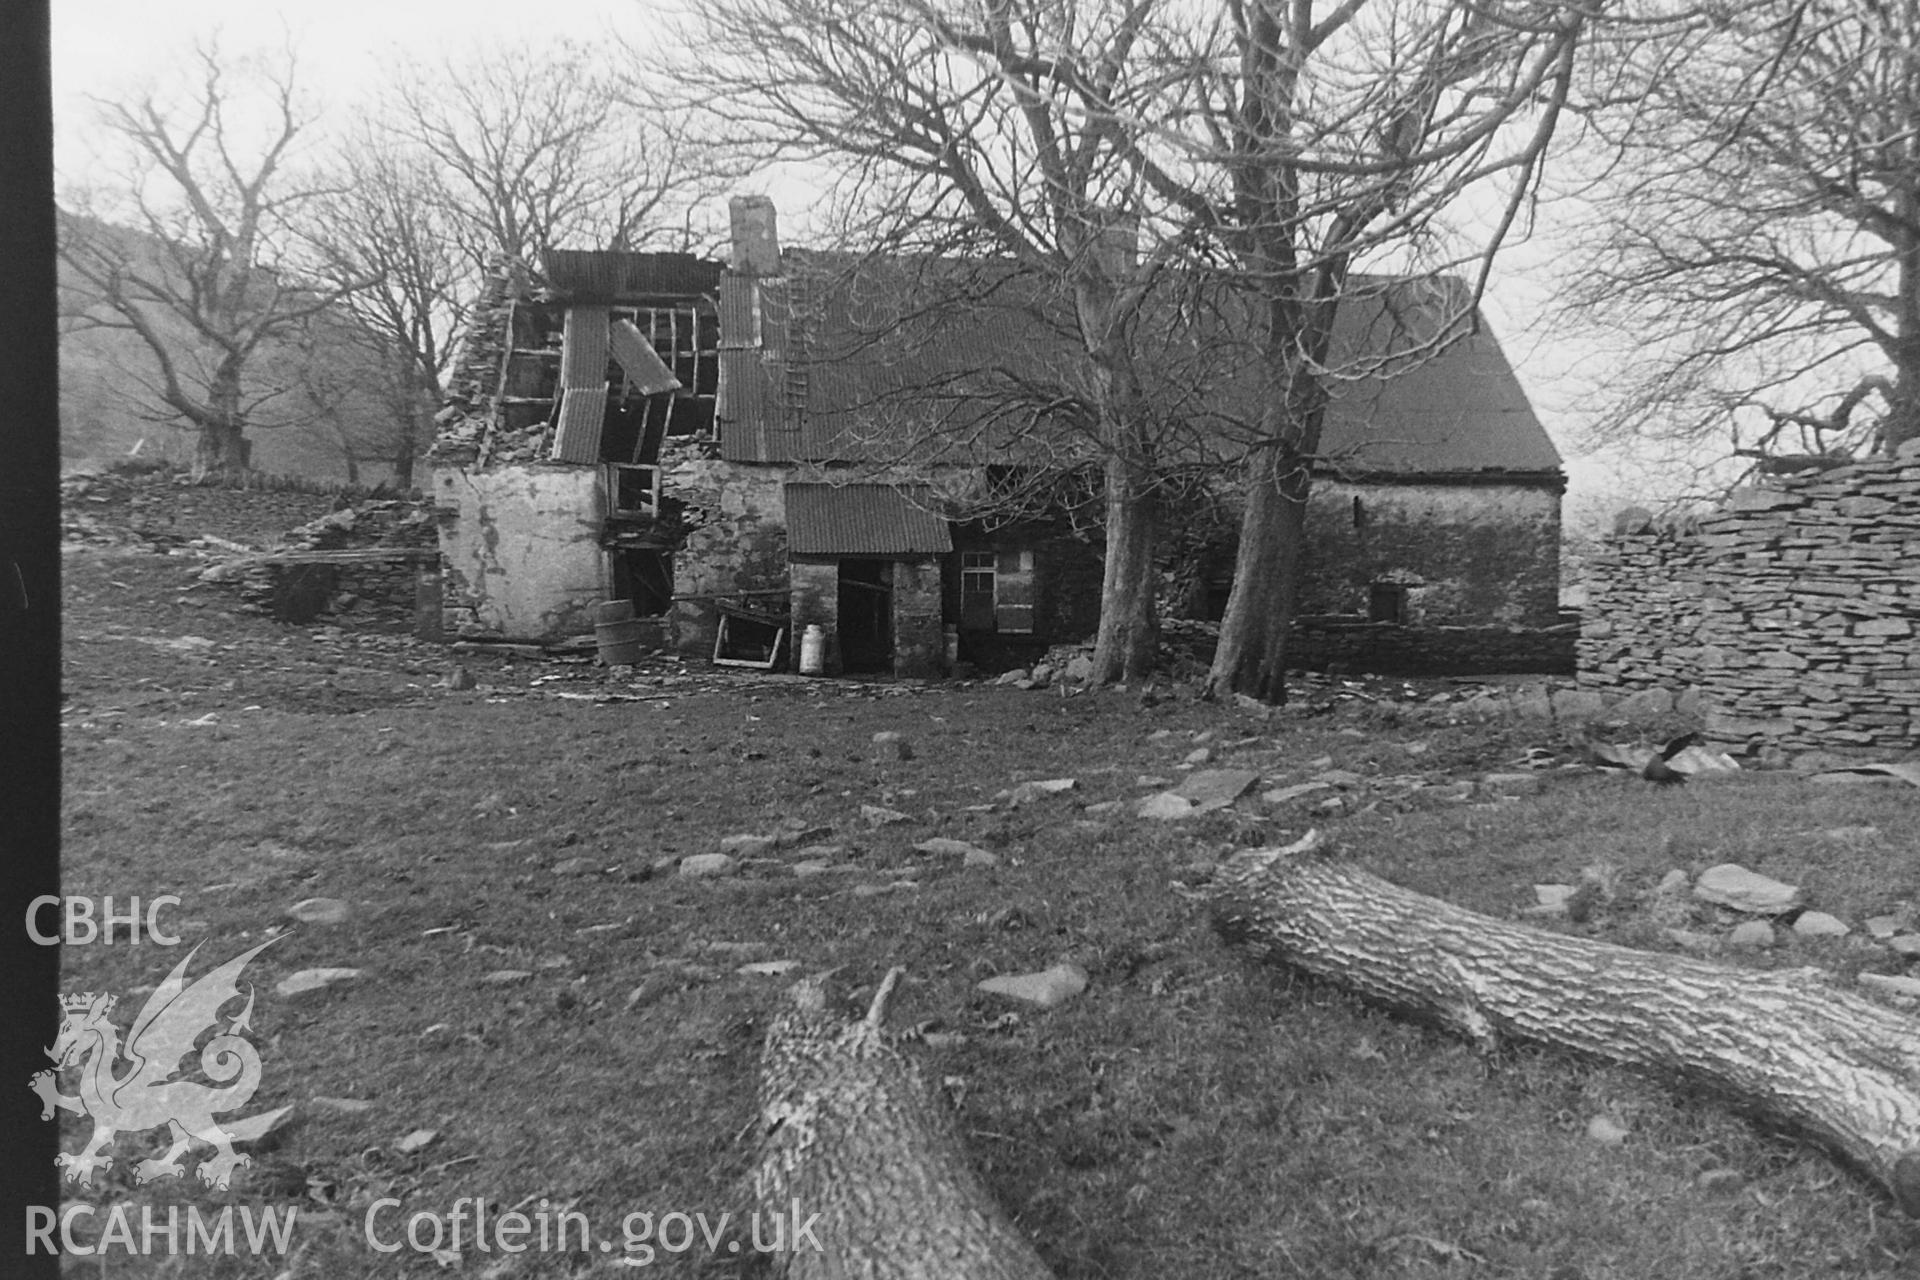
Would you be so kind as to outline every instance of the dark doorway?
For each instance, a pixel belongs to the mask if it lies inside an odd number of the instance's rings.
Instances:
[[[893,658],[891,560],[842,558],[838,570],[838,636],[843,670],[852,673],[891,671]]]
[[[633,600],[635,617],[652,617],[666,614],[671,606],[673,588],[670,553],[656,550],[623,549],[615,552],[613,558],[613,599]]]

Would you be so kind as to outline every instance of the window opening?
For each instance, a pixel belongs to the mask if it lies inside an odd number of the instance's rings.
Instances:
[[[1405,585],[1386,582],[1370,583],[1368,602],[1368,621],[1401,624],[1406,622],[1408,591]]]
[[[665,435],[685,436],[712,432],[718,380],[719,322],[717,312],[703,300],[689,300],[684,303],[613,308],[611,318],[630,322],[652,347],[661,362],[682,385],[667,395],[649,396],[649,430],[653,430],[652,414],[660,414],[659,430]],[[622,400],[647,388],[634,388],[617,365],[609,370],[609,377],[620,386]]]
[[[636,517],[657,518],[660,510],[661,486],[661,470],[657,465],[615,464],[609,467],[608,486],[610,513],[616,517]]]
[[[1033,551],[1024,549],[961,551],[960,556],[960,625],[963,629],[1023,633],[1033,631]]]

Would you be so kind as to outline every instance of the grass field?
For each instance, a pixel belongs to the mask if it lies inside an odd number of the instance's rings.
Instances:
[[[1256,799],[1184,823],[1136,820],[1129,805],[1199,746],[1279,787],[1336,767],[1360,775],[1344,814],[1312,818],[1362,863],[1402,884],[1502,917],[1529,906],[1533,888],[1607,863],[1613,896],[1561,929],[1657,949],[1671,945],[1639,900],[1665,872],[1733,861],[1806,887],[1813,905],[1855,924],[1853,937],[1726,956],[1730,964],[1896,970],[1858,923],[1920,904],[1920,789],[1816,786],[1783,774],[1665,789],[1575,768],[1547,769],[1540,795],[1437,805],[1399,798],[1395,777],[1471,778],[1543,747],[1570,758],[1550,729],[1438,723],[1439,713],[1357,698],[1265,720],[1177,695],[1149,709],[1135,696],[739,677],[665,663],[619,681],[591,667],[463,656],[479,687],[445,689],[449,653],[408,642],[299,631],[237,613],[180,558],[87,553],[68,557],[64,878],[68,894],[182,898],[162,921],[200,949],[194,972],[283,933],[247,970],[264,1078],[249,1111],[292,1104],[294,1118],[221,1195],[188,1181],[133,1186],[132,1162],[163,1147],[164,1131],[122,1135],[92,1205],[300,1205],[291,1250],[277,1259],[104,1256],[72,1263],[72,1275],[300,1276],[628,1274],[627,1215],[741,1212],[760,1031],[794,975],[831,968],[851,1010],[894,964],[909,970],[895,1019],[929,1032],[919,1056],[956,1106],[970,1159],[1060,1277],[1523,1277],[1559,1280],[1913,1275],[1920,1271],[1920,1228],[1819,1150],[1760,1131],[1714,1102],[1603,1066],[1526,1048],[1497,1059],[1225,950],[1171,883],[1194,880],[1231,849],[1298,837],[1309,816]],[[371,1205],[384,1243],[405,1242],[407,1214],[446,1216],[469,1196],[501,1211],[582,1213],[596,1234],[589,1251],[381,1252],[366,1239]],[[112,990],[134,1008],[185,949],[70,946],[62,990]],[[974,989],[980,979],[1066,960],[1092,975],[1086,994],[1050,1012],[1023,1009]],[[725,878],[688,879],[671,866],[738,833],[782,837]],[[755,1275],[756,1259],[654,1247],[648,1271],[705,1276]],[[273,994],[287,974],[327,965],[361,970],[355,982],[298,1001]],[[970,867],[912,850],[932,835],[964,839],[997,855],[998,866]],[[312,897],[345,902],[344,924],[292,924],[286,910]],[[1016,804],[995,797],[1026,779],[1074,778],[1073,790]],[[904,733],[914,758],[879,759],[878,731]],[[889,807],[911,821],[872,827],[861,807]],[[1626,1131],[1619,1143],[1588,1136],[1596,1116]],[[63,1125],[63,1150],[83,1144],[78,1120]],[[1725,932],[1705,907],[1689,927]],[[741,971],[784,960],[788,976]]]

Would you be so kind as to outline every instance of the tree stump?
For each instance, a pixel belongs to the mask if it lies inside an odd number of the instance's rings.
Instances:
[[[1260,958],[1283,963],[1466,1037],[1488,1052],[1508,1038],[1564,1048],[1706,1088],[1766,1122],[1816,1140],[1879,1182],[1907,1214],[1920,1218],[1920,1020],[1829,984],[1817,970],[1755,971],[1580,939],[1494,919],[1406,890],[1319,851],[1320,836],[1314,831],[1291,847],[1244,851],[1222,866],[1205,894],[1220,936]]]
[[[775,1274],[790,1279],[864,1277],[873,1280],[1050,1280],[1050,1272],[971,1170],[947,1109],[931,1094],[913,1062],[889,1041],[884,1028],[886,1007],[902,971],[887,974],[864,1021],[841,1025],[827,1013],[823,984],[803,981],[793,991],[794,1008],[777,1017],[765,1044],[759,1093],[761,1148],[751,1177],[759,1220],[810,1220],[820,1249],[804,1241],[772,1256]]]

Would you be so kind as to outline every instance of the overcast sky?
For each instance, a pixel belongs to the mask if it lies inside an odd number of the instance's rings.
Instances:
[[[56,146],[64,168],[87,153],[93,111],[87,95],[113,97],[163,76],[191,50],[194,39],[218,31],[222,50],[236,55],[279,48],[292,36],[302,79],[330,111],[344,108],[379,85],[382,70],[403,54],[436,60],[486,38],[511,41],[531,52],[562,39],[589,40],[617,26],[633,34],[644,30],[648,0],[301,0],[53,0],[52,33]],[[1529,249],[1511,254],[1488,300],[1488,317],[1544,422],[1566,456],[1575,499],[1633,483],[1616,478],[1617,458],[1577,458],[1575,433],[1586,382],[1572,372],[1583,353],[1544,334],[1543,309],[1551,301],[1528,269]]]

